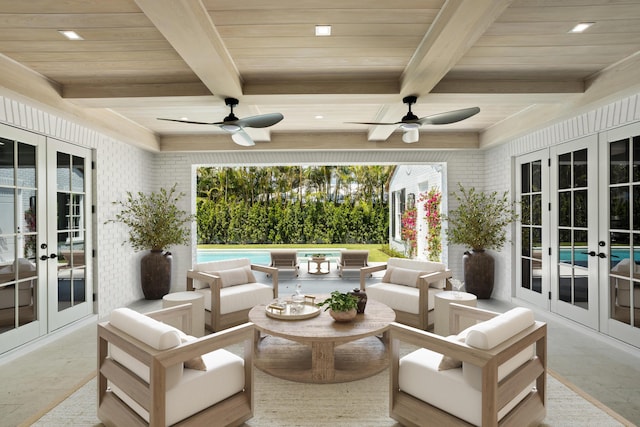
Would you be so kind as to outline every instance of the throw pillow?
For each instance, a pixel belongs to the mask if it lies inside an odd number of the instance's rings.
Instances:
[[[462,367],[462,361],[447,355],[443,355],[442,359],[438,367],[438,371],[440,371],[459,368]],[[464,343],[466,338],[466,333],[463,335],[460,334],[447,336],[446,339],[453,342],[457,342]]]
[[[184,362],[184,367],[191,369],[206,371],[206,366],[201,356],[197,356]],[[197,338],[192,336],[181,333],[181,340],[182,344],[188,343],[197,340]]]

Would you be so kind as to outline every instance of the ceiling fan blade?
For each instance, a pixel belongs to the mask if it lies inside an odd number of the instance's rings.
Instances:
[[[191,124],[198,124],[211,125],[215,125],[219,123],[201,122],[193,121],[176,119],[158,118],[157,117],[158,120],[169,121],[184,123]]]
[[[411,129],[404,132],[402,138],[403,142],[408,143],[414,143],[418,141],[419,139],[419,131],[416,127],[415,129]]]
[[[387,123],[383,122],[346,122],[344,123],[350,124],[354,124],[373,125],[396,125],[402,122]]]
[[[272,126],[278,123],[283,119],[283,115],[280,113],[269,113],[266,114],[244,118],[235,121],[235,124],[242,127],[263,128]]]
[[[242,129],[241,129],[231,134],[232,140],[237,144],[243,146],[253,146],[256,144],[255,143],[251,137]]]
[[[453,123],[461,121],[466,119],[480,112],[480,108],[475,107],[468,108],[430,115],[419,119],[418,122],[422,124],[440,125]]]

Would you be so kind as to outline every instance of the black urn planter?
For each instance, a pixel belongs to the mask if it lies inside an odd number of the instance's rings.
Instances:
[[[491,298],[494,284],[494,267],[495,265],[494,258],[484,250],[476,251],[472,250],[464,253],[463,260],[463,266],[465,287],[466,291],[477,296],[478,299],[487,299]]]
[[[150,300],[160,299],[170,291],[172,257],[170,252],[164,252],[161,250],[151,250],[141,258],[141,285],[145,299]]]

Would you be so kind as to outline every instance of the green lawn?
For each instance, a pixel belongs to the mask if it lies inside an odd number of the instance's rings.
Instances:
[[[260,244],[240,245],[218,244],[208,244],[204,245],[198,245],[198,249],[265,249],[288,248],[295,249],[299,248],[303,249],[312,248],[320,248],[324,249],[331,248],[353,249],[364,250],[369,250],[369,261],[374,262],[386,262],[389,257],[386,253],[382,252],[380,244],[295,244]]]

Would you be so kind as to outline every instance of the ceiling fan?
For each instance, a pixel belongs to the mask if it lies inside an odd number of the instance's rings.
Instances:
[[[417,100],[417,96],[412,96],[403,97],[403,103],[408,104],[408,112],[400,121],[391,123],[377,122],[349,122],[354,123],[370,125],[398,125],[404,132],[402,139],[404,143],[413,143],[418,141],[419,137],[419,127],[422,125],[440,125],[453,123],[464,120],[480,112],[480,108],[473,107],[436,114],[420,118],[413,114],[411,107]]]
[[[253,146],[255,143],[249,134],[244,131],[244,127],[257,128],[263,128],[273,126],[283,119],[282,113],[271,113],[244,118],[240,119],[234,115],[233,108],[238,105],[238,99],[227,97],[224,104],[230,107],[230,114],[220,122],[201,122],[177,119],[158,118],[158,120],[170,121],[193,124],[216,125],[232,135],[232,140],[237,144],[243,146]]]

